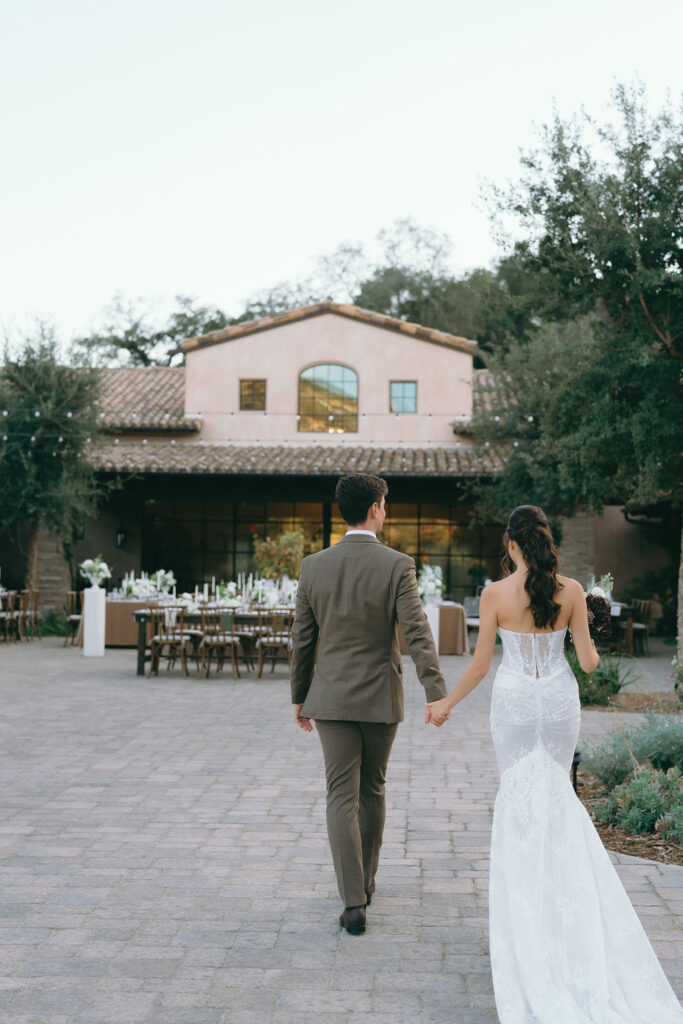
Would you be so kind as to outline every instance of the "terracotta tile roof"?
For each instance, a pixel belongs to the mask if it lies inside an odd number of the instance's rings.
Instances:
[[[186,418],[184,408],[185,371],[183,367],[124,367],[102,369],[102,396],[103,426],[108,430],[150,430],[197,431],[201,425],[201,420]]]
[[[271,329],[298,321],[329,313],[356,320],[413,337],[420,340],[461,350],[471,354],[477,349],[477,342],[390,316],[360,308],[354,305],[331,302],[319,302],[311,305],[230,326],[204,335],[186,339],[182,344],[185,352],[242,337],[254,333]]]
[[[104,472],[129,472],[175,474],[220,474],[316,476],[323,475],[335,476],[351,472],[365,472],[391,476],[428,477],[469,476],[493,472],[503,464],[493,451],[482,462],[476,452],[467,447],[382,448],[339,445],[329,446],[282,445],[278,446],[248,446],[207,444],[192,442],[151,441],[146,444],[122,441],[118,443],[106,442],[93,447],[89,457],[95,468]]]

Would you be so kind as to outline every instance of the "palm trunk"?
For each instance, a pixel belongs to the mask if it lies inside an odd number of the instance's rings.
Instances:
[[[40,527],[38,523],[32,523],[30,529],[30,534],[27,561],[25,588],[33,590],[37,589],[38,573],[38,561],[39,537]]]

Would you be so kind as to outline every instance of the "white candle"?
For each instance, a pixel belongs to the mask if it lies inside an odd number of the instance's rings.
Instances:
[[[196,603],[198,596],[198,587],[199,586],[195,585],[194,598]]]
[[[215,576],[212,576],[211,587],[211,591],[213,595],[215,592]]]
[[[175,600],[176,597],[176,586],[174,585],[172,589],[172,595]]]
[[[161,573],[159,570],[157,573],[157,590],[159,591],[161,588]]]
[[[208,601],[208,583],[204,583],[203,591],[204,601]]]

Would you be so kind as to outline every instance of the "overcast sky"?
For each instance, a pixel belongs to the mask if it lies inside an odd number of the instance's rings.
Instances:
[[[397,218],[408,216],[453,237],[455,271],[490,263],[497,254],[478,196],[481,178],[503,181],[517,174],[519,148],[533,145],[536,127],[552,116],[553,100],[567,117],[583,105],[603,119],[614,82],[645,81],[653,109],[683,88],[680,51],[683,17],[681,0],[518,0],[467,0],[221,0],[116,0],[1,0],[0,9],[0,133],[2,148],[0,208],[0,324],[13,327],[36,315],[53,317],[67,338],[98,324],[102,309],[115,293],[151,299],[163,312],[180,292],[237,314],[254,291],[309,273],[314,260],[346,240],[367,242]]]

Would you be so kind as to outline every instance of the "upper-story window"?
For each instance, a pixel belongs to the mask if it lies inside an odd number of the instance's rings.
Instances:
[[[394,413],[417,413],[417,381],[390,381],[390,411]]]
[[[299,375],[298,418],[298,428],[300,432],[325,432],[332,433],[355,432],[358,428],[358,374],[348,367],[337,364],[317,364],[306,369]]]
[[[266,379],[240,379],[240,411],[265,411],[266,407]]]

